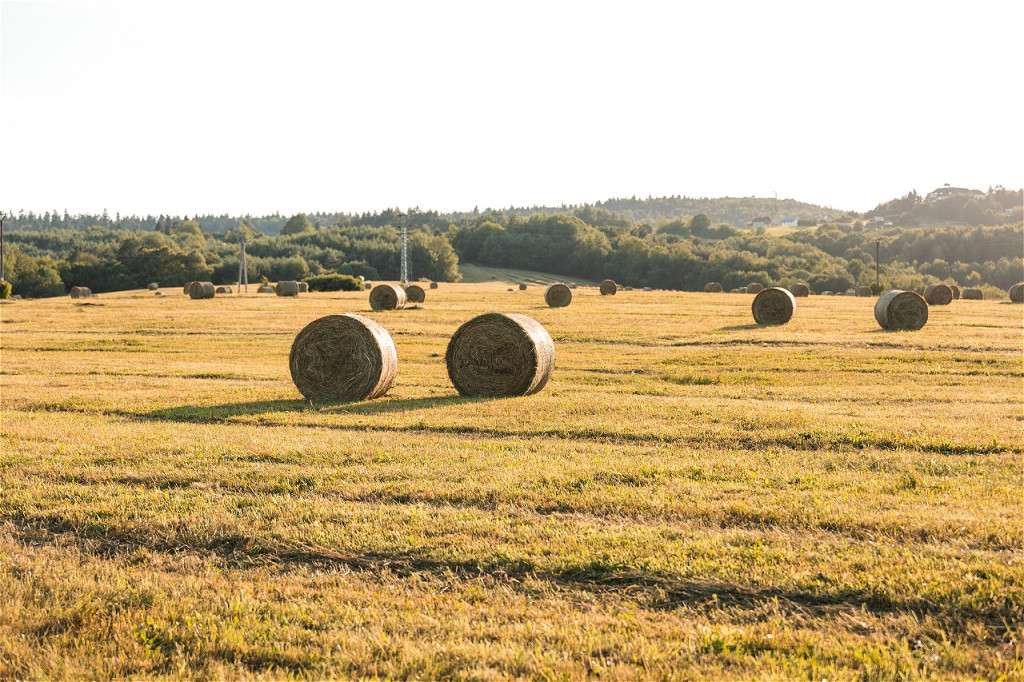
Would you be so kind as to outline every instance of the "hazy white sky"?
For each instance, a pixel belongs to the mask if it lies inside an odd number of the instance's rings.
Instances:
[[[583,203],[628,196],[773,196],[862,211],[914,188],[923,193],[945,183],[981,189],[1024,186],[1020,36],[1024,2],[907,2],[677,1],[353,2],[1,1],[0,10],[0,209],[153,214],[356,212],[396,207],[448,210]]]

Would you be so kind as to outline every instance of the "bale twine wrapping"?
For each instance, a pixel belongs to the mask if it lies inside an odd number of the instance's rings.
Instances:
[[[152,282],[147,285],[147,289],[153,291],[159,289],[159,283],[155,282]]]
[[[983,300],[984,296],[983,291],[979,288],[964,288],[961,293],[961,297],[966,300]]]
[[[915,292],[899,290],[892,290],[880,295],[874,307],[874,313],[876,320],[884,330],[918,330],[924,326],[928,318],[928,305],[924,298]]]
[[[193,284],[193,281],[189,281],[184,285],[183,292],[184,295],[189,295],[191,285]]]
[[[606,279],[601,282],[599,289],[601,295],[615,295],[617,291],[617,285],[612,279]]]
[[[924,298],[929,305],[947,305],[951,303],[953,299],[953,294],[952,290],[949,286],[942,284],[934,284],[926,287],[924,294]]]
[[[231,294],[232,292],[231,287],[225,286],[218,286],[215,290],[215,294]]]
[[[275,293],[275,288],[268,285],[262,285],[257,289],[257,293]]]
[[[723,288],[721,284],[717,282],[708,282],[703,289],[707,293],[719,293],[723,291]]]
[[[396,347],[389,333],[380,325],[372,320],[353,314],[324,316],[306,325],[294,339],[289,358],[289,369],[294,383],[302,395],[312,402],[325,402],[356,401],[379,397],[389,390],[397,373],[398,361]]]
[[[755,294],[759,293],[764,290],[765,287],[759,283],[749,283],[746,288],[748,293]]]
[[[309,289],[308,283],[303,281],[299,281],[301,282],[297,282],[299,291],[299,293],[308,293]]]
[[[369,296],[370,307],[375,311],[403,309],[408,299],[405,292],[400,286],[392,284],[380,284],[373,287]]]
[[[408,302],[415,303],[423,303],[425,300],[425,292],[423,288],[417,285],[409,285],[404,290]]]
[[[809,286],[804,283],[795,283],[790,287],[790,291],[794,297],[805,297],[809,296],[810,292]]]
[[[78,286],[74,286],[70,289],[69,293],[71,298],[87,298],[92,296],[92,292],[88,287]]]
[[[431,289],[436,289],[439,287],[438,282],[434,281],[431,281],[429,285],[430,290]]]
[[[855,291],[855,295],[858,297],[870,297],[872,294],[872,290],[870,286],[858,286]]]
[[[1008,291],[1008,294],[1011,302],[1016,303],[1020,303],[1024,302],[1024,281],[1011,286]]]
[[[298,296],[299,292],[298,281],[279,281],[274,289],[277,296],[293,297]]]
[[[755,322],[761,325],[780,325],[785,324],[790,320],[796,309],[795,296],[789,291],[780,287],[770,287],[763,290],[756,295],[752,303],[752,311]]]
[[[544,297],[546,302],[549,307],[565,307],[571,304],[572,297],[572,293],[569,287],[564,284],[556,283],[551,285],[546,289]]]
[[[209,299],[215,297],[216,290],[213,284],[209,282],[200,282],[196,281],[191,283],[188,293],[191,299]]]
[[[474,318],[461,326],[452,337],[448,345],[445,357],[449,377],[458,392],[465,396],[497,397],[530,395],[539,391],[545,386],[555,365],[555,347],[551,336],[538,322],[524,315],[512,313],[487,313]]]
[[[518,286],[519,290],[522,291],[526,290],[527,288],[527,284],[523,283],[520,283]]]
[[[949,285],[953,293],[953,300],[957,300],[961,298],[961,292],[958,286],[954,285]]]

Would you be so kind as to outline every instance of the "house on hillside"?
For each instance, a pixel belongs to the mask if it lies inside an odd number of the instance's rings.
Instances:
[[[749,223],[748,227],[754,228],[771,225],[771,217],[765,216],[756,217]]]
[[[985,193],[979,190],[975,190],[964,188],[953,187],[946,183],[943,187],[934,190],[926,195],[926,200],[933,203],[955,197],[980,198],[985,196]]]
[[[790,227],[794,227],[798,225],[799,221],[799,217],[795,215],[786,215],[782,220],[779,225]]]

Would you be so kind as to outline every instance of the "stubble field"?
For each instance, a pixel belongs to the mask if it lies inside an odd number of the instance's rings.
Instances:
[[[935,309],[920,332],[883,332],[872,318],[873,298],[801,298],[792,323],[775,329],[753,326],[749,295],[576,290],[570,308],[548,309],[541,288],[510,292],[504,283],[440,286],[416,309],[372,314],[365,293],[305,294],[296,299],[248,294],[192,302],[177,289],[104,295],[95,299],[22,301],[0,307],[2,348],[0,458],[0,677],[393,678],[797,678],[805,679],[1020,678],[1024,636],[1022,306],[992,301],[961,301]],[[365,314],[389,329],[399,350],[399,376],[386,398],[315,408],[304,402],[289,379],[287,357],[295,333],[318,316],[346,312]],[[535,396],[498,400],[460,399],[447,378],[443,353],[458,325],[483,312],[524,312],[544,325],[556,342],[557,366],[548,387]]]

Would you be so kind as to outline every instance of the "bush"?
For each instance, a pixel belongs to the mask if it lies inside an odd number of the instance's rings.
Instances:
[[[364,290],[363,282],[356,278],[348,275],[338,274],[327,274],[309,277],[306,281],[311,291],[329,292],[332,291],[360,291]]]
[[[5,300],[10,298],[11,294],[12,287],[10,282],[4,280],[0,282],[0,300]]]

